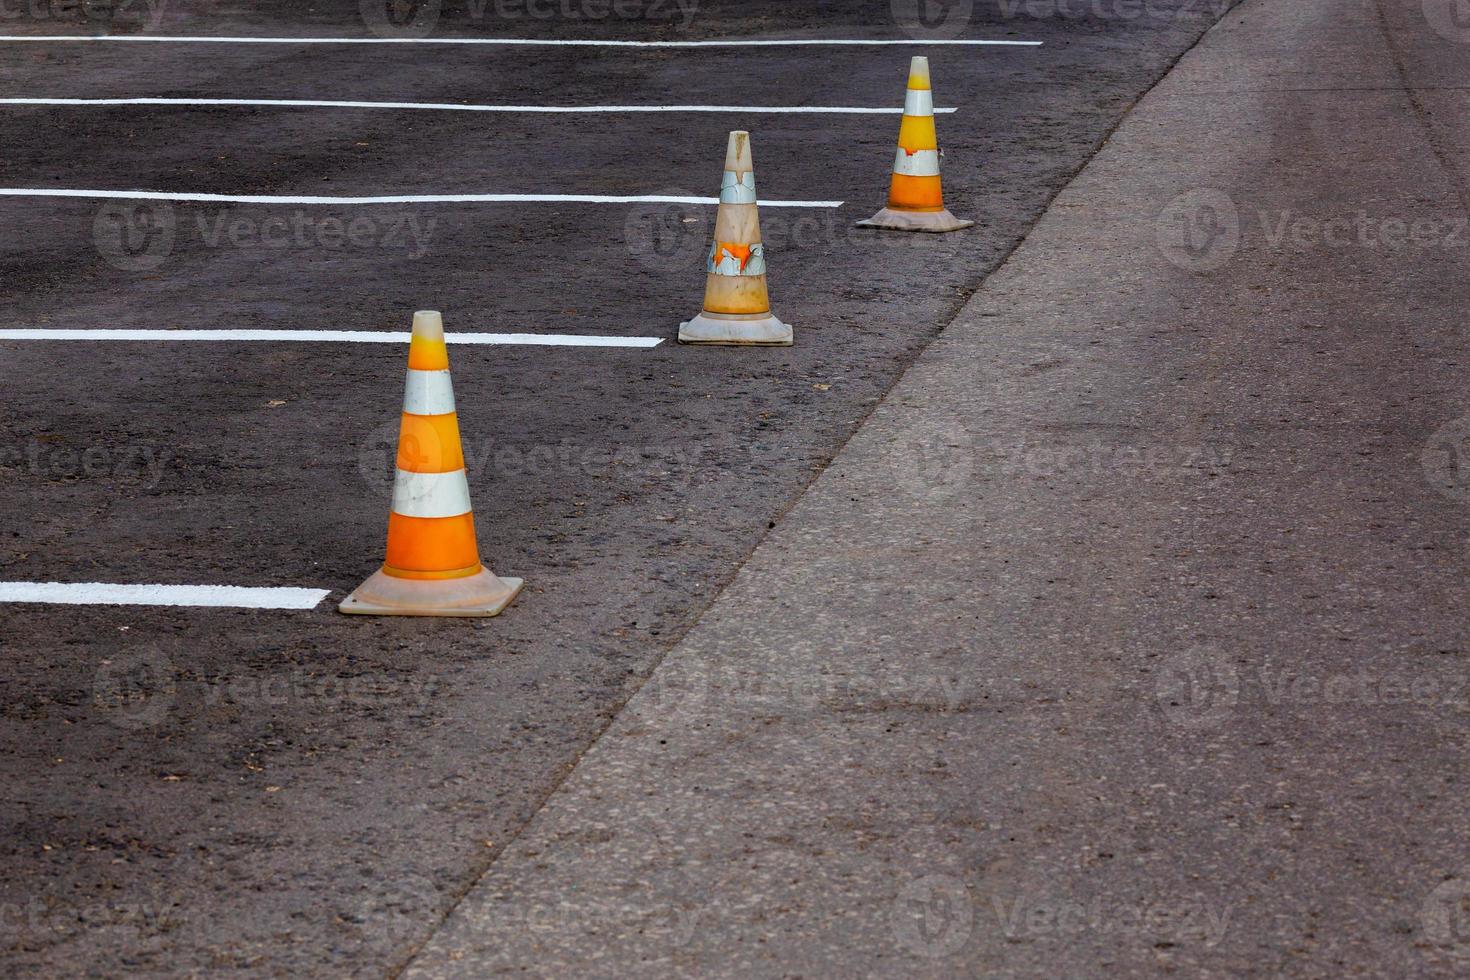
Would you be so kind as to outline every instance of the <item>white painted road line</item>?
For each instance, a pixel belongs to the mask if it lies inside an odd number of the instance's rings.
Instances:
[[[0,602],[88,605],[136,605],[311,610],[330,594],[330,590],[286,587],[240,587],[236,586],[31,582],[0,582]]]
[[[0,330],[0,340],[37,341],[212,341],[235,342],[329,342],[407,344],[412,336],[409,332],[243,329],[81,329],[13,328]],[[551,334],[458,333],[445,335],[447,343],[464,345],[563,346],[618,348],[653,348],[662,343],[663,338]]]
[[[903,114],[903,107],[783,106],[657,105],[593,105],[559,106],[385,102],[331,100],[243,99],[177,98],[142,97],[138,98],[0,98],[0,105],[35,106],[98,106],[231,107],[318,108],[378,109],[563,114],[598,113],[721,113],[744,114],[858,114],[863,115]],[[936,114],[955,113],[957,108],[934,108]]]
[[[89,189],[17,188],[0,188],[0,197],[45,197],[111,200],[124,199],[211,203],[340,205],[455,203],[532,203],[555,202],[605,204],[659,203],[718,205],[718,198],[653,195],[614,196],[558,194],[482,194],[408,195],[364,197],[245,195]],[[762,207],[819,208],[835,209],[844,206],[842,201],[760,200]]]
[[[965,46],[1040,47],[1041,41],[974,39],[921,40],[915,39],[813,39],[654,41],[568,39],[470,38],[396,38],[196,36],[136,35],[52,35],[46,36],[0,35],[0,42],[27,42],[31,43],[76,42],[253,44],[409,44],[601,47],[658,48],[830,46]]]

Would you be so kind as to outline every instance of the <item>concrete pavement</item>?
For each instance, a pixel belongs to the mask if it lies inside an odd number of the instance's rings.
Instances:
[[[1470,481],[1460,463],[1470,423],[1466,209],[1464,97],[1470,35],[1436,0],[1249,0],[1234,10],[1142,101],[1017,250],[911,369],[409,966],[409,977],[533,974],[762,976],[1457,975],[1470,963],[1466,590]]]

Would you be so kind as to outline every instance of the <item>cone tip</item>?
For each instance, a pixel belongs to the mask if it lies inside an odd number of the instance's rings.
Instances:
[[[749,135],[749,131],[738,130],[730,132],[727,147],[725,169],[733,171],[747,171],[752,169]]]
[[[416,338],[434,341],[443,341],[444,335],[441,312],[430,310],[423,310],[415,312],[412,329],[412,335]]]
[[[929,87],[930,73],[927,56],[912,56],[909,74],[910,87],[920,87],[925,88]]]

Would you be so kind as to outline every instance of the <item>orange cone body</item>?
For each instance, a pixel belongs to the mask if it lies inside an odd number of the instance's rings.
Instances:
[[[793,342],[793,329],[772,314],[767,291],[765,253],[761,237],[749,137],[747,131],[730,132],[712,246],[708,257],[705,297],[702,312],[692,320],[681,324],[678,339],[683,344],[790,346]]]
[[[912,59],[904,109],[891,181],[888,205],[871,218],[858,222],[859,226],[911,231],[944,232],[957,230],[974,225],[973,221],[958,219],[944,207],[940,173],[940,155],[934,121],[932,91],[927,57],[917,56]]]
[[[388,524],[387,553],[384,565],[339,606],[340,612],[356,614],[436,616],[495,616],[509,604],[522,587],[522,579],[500,579],[483,566],[479,557],[441,317],[436,311],[415,313],[397,457],[393,502]]]

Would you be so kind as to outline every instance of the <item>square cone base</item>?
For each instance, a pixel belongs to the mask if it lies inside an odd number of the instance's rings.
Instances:
[[[974,225],[975,221],[959,219],[946,209],[934,212],[896,210],[885,207],[871,218],[857,222],[857,226],[864,227],[917,232],[941,233],[960,230]]]
[[[523,580],[518,578],[499,578],[483,568],[479,573],[461,578],[430,580],[407,579],[390,576],[379,570],[338,606],[341,613],[362,615],[460,617],[493,617],[504,611],[523,587]]]
[[[754,317],[734,316],[702,312],[692,320],[681,323],[677,340],[682,344],[750,346],[792,346],[794,342],[793,328],[770,314]]]

